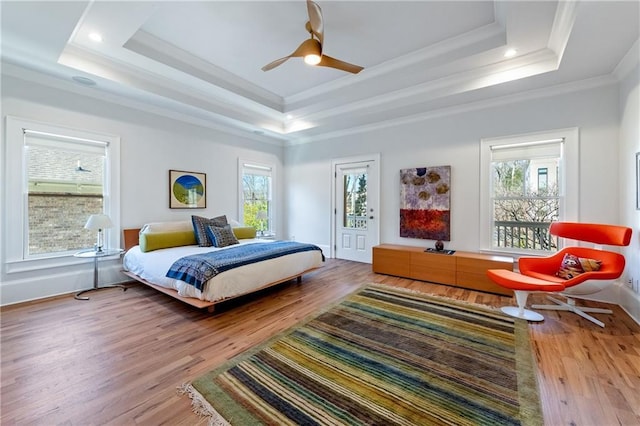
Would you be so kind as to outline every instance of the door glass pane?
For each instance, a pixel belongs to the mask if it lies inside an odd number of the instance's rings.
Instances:
[[[343,227],[345,228],[358,229],[367,230],[367,174],[359,171],[355,172],[344,172],[343,177],[344,190]]]

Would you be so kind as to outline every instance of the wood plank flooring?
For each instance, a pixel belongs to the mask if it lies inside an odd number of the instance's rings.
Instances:
[[[195,378],[241,352],[288,328],[308,315],[345,296],[364,284],[374,282],[398,286],[496,307],[513,304],[511,298],[375,274],[367,264],[329,259],[322,268],[306,276],[300,286],[293,281],[268,290],[219,305],[214,315],[197,310],[142,285],[132,284],[127,291],[111,289],[88,293],[90,301],[75,301],[72,295],[7,307],[0,309],[1,393],[1,425],[99,424],[122,425],[192,425],[204,422],[191,412],[189,398],[177,394],[176,387]],[[539,367],[539,382],[546,425],[640,425],[640,327],[615,305],[613,315],[596,315],[607,324],[603,329],[571,313],[544,311],[546,321],[529,326]],[[534,302],[544,301],[536,296]]]

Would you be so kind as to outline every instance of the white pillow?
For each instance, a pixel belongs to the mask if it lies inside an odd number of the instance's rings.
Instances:
[[[193,226],[192,221],[189,220],[185,221],[158,222],[148,223],[144,225],[141,229],[140,233],[178,232],[183,231],[193,231]]]
[[[228,224],[231,225],[232,229],[234,227],[241,227],[242,225],[241,223],[236,220],[227,218]]]

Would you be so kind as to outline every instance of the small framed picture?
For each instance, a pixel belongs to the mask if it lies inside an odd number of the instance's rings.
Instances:
[[[206,173],[191,172],[176,170],[169,170],[169,195],[170,203],[168,207],[178,209],[191,209],[206,208]]]
[[[636,209],[640,211],[640,152],[637,152],[635,157],[636,159]]]

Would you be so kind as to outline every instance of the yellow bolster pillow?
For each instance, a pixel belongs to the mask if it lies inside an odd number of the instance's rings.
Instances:
[[[253,227],[247,226],[245,227],[233,227],[232,230],[237,239],[248,239],[255,238],[256,234],[256,229]]]
[[[194,232],[191,230],[189,231],[159,232],[157,233],[141,233],[139,237],[139,245],[142,252],[147,252],[159,249],[197,244]]]

